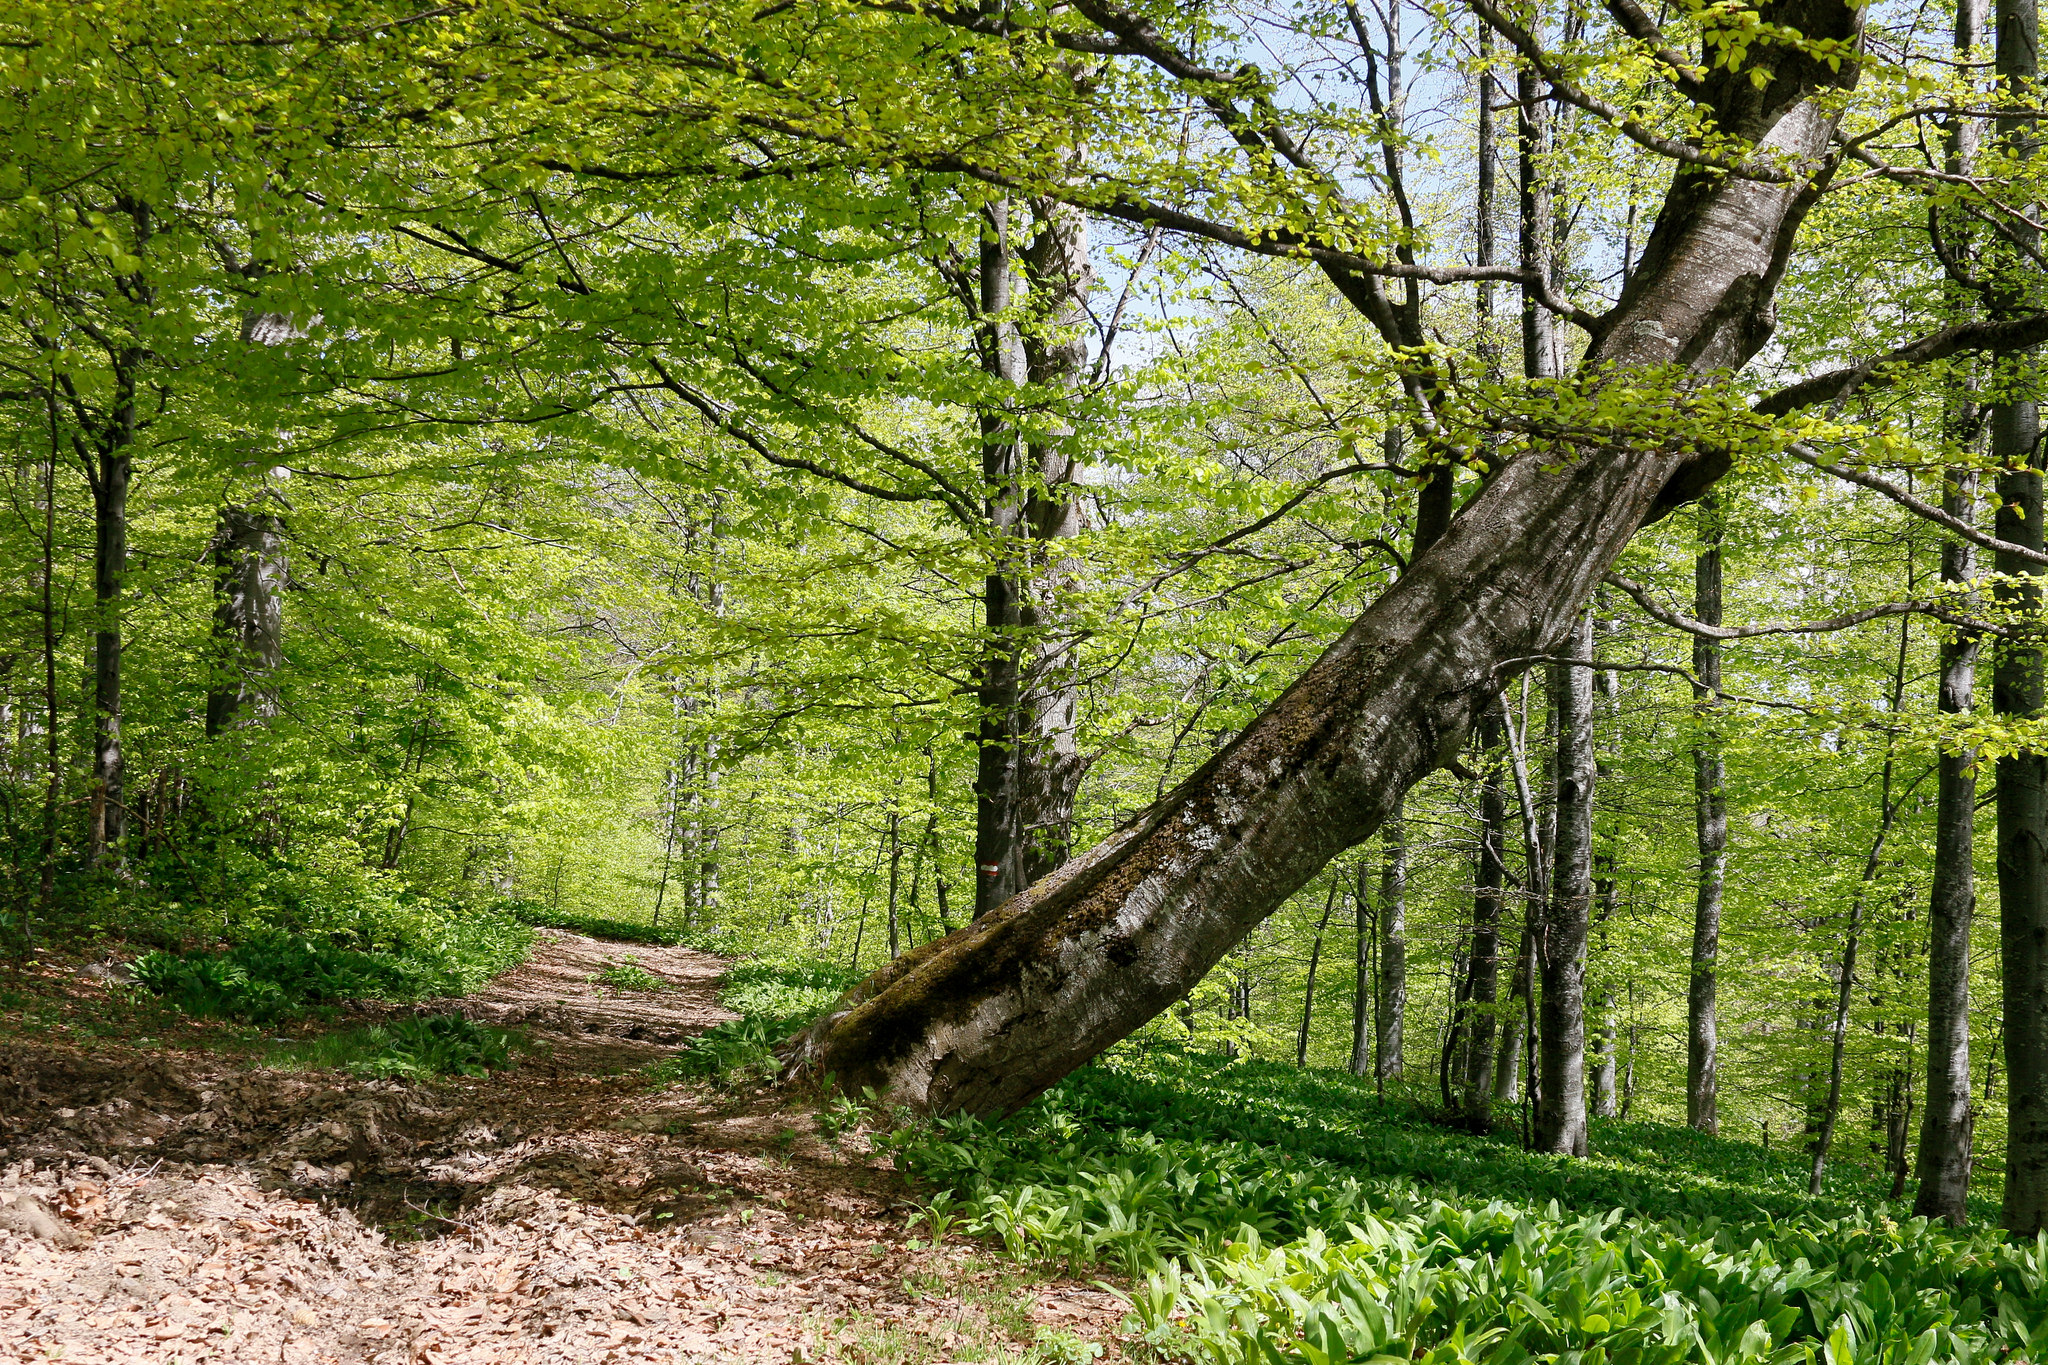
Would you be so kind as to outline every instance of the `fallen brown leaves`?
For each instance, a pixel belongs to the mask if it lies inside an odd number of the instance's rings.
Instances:
[[[560,1066],[432,1086],[269,1072],[224,1060],[103,1046],[89,1050],[15,1043],[0,1072],[0,1358],[105,1362],[375,1362],[379,1365],[451,1365],[455,1362],[967,1361],[1019,1359],[1041,1324],[1106,1340],[1122,1318],[1114,1296],[1072,1280],[1026,1276],[970,1246],[924,1247],[902,1230],[904,1187],[861,1135],[824,1141],[805,1106],[782,1094],[735,1098],[692,1088],[650,1094],[636,1077],[570,1076]],[[552,1004],[550,1020],[606,1057],[643,1043],[577,1011],[575,997]],[[708,977],[675,1005],[701,1019],[712,1013]],[[520,987],[530,1000],[548,975],[569,976],[574,965],[540,963]],[[642,1007],[619,1017],[650,1032]]]

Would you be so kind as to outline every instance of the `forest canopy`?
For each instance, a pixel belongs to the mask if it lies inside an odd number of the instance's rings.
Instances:
[[[1552,0],[1264,4],[479,0],[442,6],[158,0],[93,7],[19,0],[0,15],[0,870],[11,949],[100,934],[171,951],[290,937],[431,964],[515,953],[520,923],[626,923],[715,950],[822,959],[865,981],[786,1047],[785,1061],[936,1113],[1008,1114],[1122,1038],[1351,1070],[1481,1132],[1511,1118],[1539,1150],[1586,1156],[1589,1115],[1663,1119],[1799,1150],[1878,1171],[1928,1215],[1962,1221],[1974,1180],[2021,1234],[2048,1227],[2048,735],[2042,715],[2039,345],[2046,340],[2036,10],[2027,0],[1935,7]]]

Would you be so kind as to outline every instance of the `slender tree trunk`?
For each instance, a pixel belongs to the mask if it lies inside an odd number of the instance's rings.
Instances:
[[[1033,568],[1022,595],[1020,617],[1031,660],[1024,698],[1029,739],[1020,777],[1021,817],[1026,843],[1024,874],[1027,883],[1053,872],[1070,858],[1074,807],[1085,765],[1078,748],[1079,673],[1070,643],[1054,631],[1062,615],[1061,597],[1074,587],[1078,569],[1063,558],[1059,546],[1087,530],[1084,505],[1074,492],[1085,480],[1086,467],[1074,429],[1055,414],[1043,414],[1041,425],[1048,429],[1025,451],[1032,477],[1024,508]],[[1021,331],[1027,378],[1038,393],[1067,395],[1078,391],[1089,375],[1089,297],[1093,284],[1088,218],[1080,211],[1054,200],[1037,200],[1033,206],[1034,233],[1021,257],[1032,296],[1031,323]]]
[[[1519,237],[1522,269],[1547,279],[1551,272],[1551,195],[1541,162],[1547,153],[1547,112],[1538,75],[1525,64],[1518,68],[1517,142],[1519,157]],[[1522,291],[1521,315],[1524,373],[1531,380],[1557,377],[1552,315],[1540,305],[1534,291],[1525,286]]]
[[[1615,994],[1609,972],[1603,971],[1594,1006],[1599,1023],[1594,1052],[1591,1111],[1593,1117],[1612,1118],[1617,1114],[1616,1090],[1618,1031]],[[1595,856],[1594,903],[1604,957],[1607,944],[1607,923],[1613,912],[1616,892],[1611,855],[1603,854]]]
[[[1380,995],[1375,960],[1377,925],[1368,886],[1369,864],[1362,857],[1356,866],[1353,889],[1355,928],[1355,980],[1353,1019],[1353,1042],[1349,1068],[1352,1074],[1361,1077],[1374,1074],[1375,1039],[1378,1033],[1378,1002]]]
[[[1469,964],[1467,1000],[1471,1020],[1462,1090],[1466,1120],[1478,1129],[1490,1128],[1495,1076],[1495,1037],[1497,1020],[1502,892],[1505,880],[1505,841],[1507,832],[1504,745],[1505,713],[1498,698],[1480,717],[1478,736],[1482,761],[1479,789],[1479,849],[1476,857],[1473,931]]]
[[[1696,847],[1698,858],[1688,1006],[1687,1057],[1687,1118],[1690,1126],[1704,1133],[1717,1133],[1718,1057],[1718,952],[1723,907],[1727,832],[1724,761],[1716,727],[1719,709],[1715,690],[1721,685],[1721,658],[1719,641],[1697,634],[1692,640],[1697,732],[1694,749]],[[1695,618],[1716,627],[1722,623],[1722,545],[1726,520],[1719,498],[1710,491],[1698,504],[1700,549],[1695,560]]]
[[[1380,992],[1374,1056],[1374,1077],[1382,1083],[1403,1074],[1405,1011],[1408,996],[1405,903],[1407,872],[1406,829],[1399,800],[1382,826],[1383,847],[1378,916],[1380,932]]]
[[[39,579],[43,658],[43,692],[45,731],[45,789],[42,815],[43,835],[39,872],[38,902],[46,920],[54,913],[58,840],[58,818],[64,766],[62,758],[60,704],[57,677],[58,636],[54,576],[56,527],[55,482],[58,453],[58,422],[54,389],[46,392],[50,433],[49,457],[43,466],[41,559]],[[26,917],[24,949],[33,944],[33,917]]]
[[[1003,560],[985,578],[983,592],[984,628],[987,640],[978,669],[977,698],[981,714],[977,746],[976,809],[977,918],[1009,900],[1028,884],[1024,871],[1025,845],[1019,789],[1022,617],[1014,544],[1024,530],[1020,435],[1012,412],[988,409],[980,418],[986,519]],[[980,326],[976,342],[983,370],[1002,385],[1021,386],[1025,379],[1024,357],[1015,322],[1011,319],[1014,251],[1010,205],[1000,200],[987,209],[978,271]]]
[[[1593,737],[1593,668],[1552,664],[1553,711],[1557,717],[1556,830],[1551,891],[1538,942],[1542,981],[1540,1038],[1542,1081],[1535,1140],[1538,1150],[1577,1156],[1586,1156],[1584,974],[1592,904],[1592,847],[1595,771]],[[1568,655],[1589,660],[1594,652],[1591,610],[1582,613],[1566,644]]]
[[[1970,947],[1974,918],[1975,748],[1963,747],[1938,756],[1936,822],[1930,895],[1927,1096],[1919,1138],[1915,1214],[1962,1225],[1966,1221],[1973,1129],[1969,1033]],[[1972,712],[1979,641],[1973,632],[1960,631],[1942,640],[1937,709],[1946,716]],[[1974,524],[1978,515],[1976,470],[1952,469],[1944,486],[1943,508],[1951,515]],[[1957,0],[1953,45],[1961,57],[1982,44],[1987,0]],[[1942,545],[1941,580],[1951,592],[1958,592],[1975,577],[1974,547],[1953,538]],[[1975,121],[1958,116],[1949,122],[1948,171],[1966,175],[1974,162]],[[1974,441],[1978,413],[1967,395],[1953,405],[1951,426]]]
[[[1825,1163],[1829,1152],[1840,1108],[1848,1014],[1864,909],[1863,895],[1860,890],[1853,904],[1843,953],[1831,1027],[1830,1066],[1828,1086],[1817,1124],[1809,1123],[1812,1135],[1809,1195],[1820,1196],[1824,1186]]]
[[[888,822],[889,868],[887,923],[889,951],[892,961],[901,955],[899,916],[899,893],[901,874],[902,843],[900,837],[900,814],[892,807]]]
[[[1915,1213],[1961,1225],[1965,1220],[1973,1132],[1969,1029],[1971,935],[1975,909],[1974,868],[1975,749],[1967,747],[1939,753],[1928,953],[1927,1099],[1920,1132]],[[1938,707],[1944,715],[1967,715],[1972,709],[1978,640],[1971,633],[1959,632],[1942,643]],[[1954,470],[1943,503],[1952,516],[1975,520],[1974,471]],[[1953,539],[1943,545],[1942,577],[1945,584],[1966,584],[1975,574],[1969,544]]]
[[[1073,810],[1085,765],[1078,748],[1078,678],[1070,644],[1055,634],[1060,599],[1074,575],[1055,547],[1087,529],[1082,503],[1072,491],[1086,473],[1073,430],[1055,420],[1046,434],[1026,445],[1008,416],[989,415],[983,421],[986,514],[1006,560],[985,580],[984,611],[988,640],[979,687],[982,713],[977,784],[977,916],[987,913],[1067,861],[1071,854]],[[1042,393],[1072,392],[1086,380],[1088,299],[1093,280],[1086,216],[1048,199],[1032,205],[1033,230],[1020,252],[1011,240],[1013,221],[1007,205],[995,205],[981,258],[982,360],[988,373],[1011,384],[1029,383]],[[1030,287],[1025,324],[1000,320],[1016,306],[1017,264]]]
[[[1340,895],[1341,882],[1334,878],[1313,942],[1305,981],[1303,1012],[1297,1043],[1297,1067],[1305,1067],[1311,1024],[1317,973],[1325,932]]]
[[[132,448],[135,420],[133,391],[127,392],[115,416],[113,437],[96,459],[92,487],[95,525],[92,765],[89,792],[88,860],[94,868],[109,869],[120,861],[126,812],[125,757],[122,740],[122,688],[124,585],[127,561],[127,502],[132,469]]]
[[[206,733],[212,738],[237,725],[267,721],[277,714],[279,697],[274,677],[283,664],[283,591],[287,574],[281,517],[262,508],[230,505],[221,508],[213,553],[215,572],[215,609],[213,635],[221,673],[207,698]]]
[[[1826,1162],[1839,1118],[1850,1005],[1867,898],[1882,866],[1883,852],[1901,803],[1895,796],[1895,756],[1888,748],[1881,772],[1879,823],[1851,907],[1831,1021],[1830,1067],[1827,1089],[1817,1124],[1809,1117],[1812,1138],[1809,1194],[1816,1196],[1822,1194]],[[1902,703],[1909,650],[1910,617],[1902,617],[1889,701],[1891,713],[1896,714]]]
[[[679,823],[679,792],[678,775],[672,763],[664,772],[664,802],[666,831],[663,856],[651,918],[652,925],[658,929],[671,876]],[[830,940],[828,931],[821,939],[821,947]]]
[[[1497,138],[1495,109],[1498,87],[1492,70],[1495,42],[1492,29],[1483,23],[1478,25],[1477,44],[1478,63],[1475,221],[1475,265],[1483,267],[1497,265]],[[1502,367],[1495,331],[1495,289],[1492,281],[1482,281],[1475,285],[1477,346],[1488,380],[1499,381]]]
[[[2026,752],[1999,758],[1996,766],[1998,871],[2001,917],[2004,1052],[2007,1075],[2007,1174],[2002,1221],[2012,1234],[2031,1237],[2048,1225],[2048,754]],[[1999,391],[1988,420],[1992,461],[2000,468],[1996,535],[2037,550],[2043,546],[2040,436],[2034,357],[2025,353],[2000,357],[1995,380]],[[1994,710],[2006,717],[2032,717],[2041,711],[2040,590],[2007,579],[1997,596],[2021,624],[1993,667]],[[2032,104],[2039,75],[2037,0],[1997,0],[1996,72],[2015,97]],[[2000,119],[2002,138],[2025,150],[2033,134],[2031,119]],[[2031,579],[2040,569],[2000,554],[1995,565],[2000,574]]]
[[[1512,1104],[1522,1095],[1525,1056],[1529,1039],[1536,944],[1536,922],[1547,894],[1548,857],[1530,779],[1526,738],[1529,720],[1529,689],[1524,678],[1518,722],[1503,727],[1509,742],[1510,769],[1515,787],[1523,839],[1524,877],[1521,926],[1507,1001],[1500,1014],[1500,1046],[1494,1074],[1494,1098]]]
[[[833,1071],[845,1087],[869,1086],[928,1112],[1008,1113],[1176,1001],[1247,933],[1340,853],[1369,836],[1392,814],[1401,794],[1461,745],[1480,711],[1526,660],[1562,643],[1597,582],[1638,527],[1713,472],[1681,449],[1611,442],[1575,449],[1568,460],[1537,451],[1497,470],[1437,541],[1247,729],[1160,801],[996,912],[891,964],[855,988],[791,1047],[792,1066]],[[1588,375],[1675,364],[1701,375],[1742,366],[1764,342],[1778,261],[1814,194],[1798,185],[1684,171],[1677,177],[1648,249],[1586,361]],[[1769,157],[1817,155],[1835,126],[1801,91],[1850,79],[1817,63],[1793,62],[1761,114],[1736,121]],[[1856,11],[1831,6],[1808,18],[1814,36],[1852,37]]]

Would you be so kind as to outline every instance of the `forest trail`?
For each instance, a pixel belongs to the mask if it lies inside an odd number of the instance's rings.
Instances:
[[[729,964],[723,959],[687,948],[615,943],[548,929],[528,960],[469,997],[429,1001],[404,1009],[409,1014],[459,1013],[480,1022],[519,1029],[541,1050],[523,1069],[570,1074],[593,1074],[643,1066],[712,1026],[738,1017],[717,1003],[718,986]],[[592,979],[606,967],[629,962],[670,983],[663,991],[616,991]]]
[[[729,1015],[715,1003],[722,962],[703,954],[551,935],[527,962],[474,997],[435,1005],[523,1029],[549,1049],[489,1078],[420,1082],[269,1069],[246,1060],[96,1039],[77,1045],[17,1035],[0,1058],[0,1360],[449,1364],[454,1362],[1017,1361],[1042,1325],[1108,1338],[1123,1308],[1101,1289],[1021,1271],[963,1242],[926,1247],[904,1229],[904,1185],[864,1133],[820,1128],[817,1103],[779,1092],[651,1086],[634,1068]],[[587,978],[625,956],[672,984],[663,991],[612,992]]]

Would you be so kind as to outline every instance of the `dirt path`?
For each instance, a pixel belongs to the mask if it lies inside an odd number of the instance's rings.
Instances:
[[[559,1074],[591,1074],[638,1067],[675,1049],[689,1038],[736,1015],[717,1004],[718,985],[728,964],[716,957],[689,949],[612,943],[550,929],[529,960],[471,997],[423,1003],[413,1013],[460,1013],[477,1020],[520,1029],[543,1048],[538,1064]],[[610,965],[630,963],[670,983],[669,990],[616,991],[591,979]]]
[[[1097,1341],[1114,1336],[1121,1305],[1097,1288],[1023,1273],[966,1244],[924,1247],[905,1230],[902,1182],[860,1131],[827,1139],[811,1106],[780,1092],[726,1093],[702,1086],[652,1090],[638,1074],[575,1074],[635,1066],[726,1015],[714,1001],[719,961],[687,950],[628,947],[562,935],[482,994],[457,1003],[465,1013],[527,1029],[552,1049],[507,1074],[426,1084],[269,1070],[208,1055],[9,1038],[0,1058],[0,1360],[446,1364],[458,1361],[858,1362],[862,1365],[1021,1360],[1038,1332],[1069,1331]],[[594,988],[586,978],[628,952],[674,987],[637,995]]]

